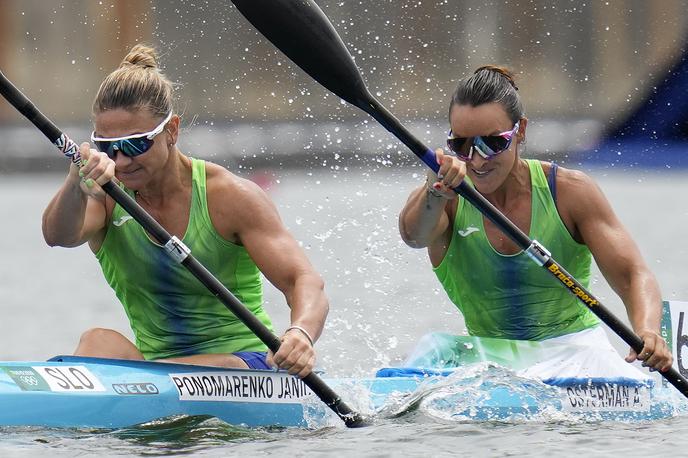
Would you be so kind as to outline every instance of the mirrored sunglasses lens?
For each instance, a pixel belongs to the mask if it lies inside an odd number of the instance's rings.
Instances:
[[[453,152],[458,155],[462,154],[461,150],[467,142],[467,138],[459,137],[455,137],[457,138],[451,138],[447,140],[447,144],[449,149]]]
[[[105,141],[95,141],[96,148],[101,152],[105,152],[108,156],[108,157],[112,158],[115,156],[115,152],[113,148],[113,143],[115,142]]]
[[[500,136],[486,136],[481,138],[483,143],[491,150],[491,154],[495,154],[505,150],[510,146],[511,140]]]
[[[124,140],[120,140],[118,143],[119,150],[125,155],[129,157],[134,157],[142,154],[149,150],[153,143],[153,140],[150,140],[144,137],[140,138],[136,138]]]
[[[485,143],[479,142],[481,143],[475,143],[473,146],[474,150],[484,159],[489,159],[496,155],[498,153],[491,150]]]
[[[128,139],[121,141],[120,147],[123,153],[128,156],[131,157],[139,155],[143,153],[146,146],[140,142],[140,139]]]

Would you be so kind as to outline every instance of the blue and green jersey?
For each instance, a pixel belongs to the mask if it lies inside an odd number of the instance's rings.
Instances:
[[[139,224],[130,219],[123,208],[116,204],[102,245],[96,255],[106,279],[123,305],[128,317],[135,337],[136,345],[147,360],[210,353],[230,353],[242,351],[266,351],[265,345],[198,280],[184,267],[172,259],[163,247],[153,241]],[[212,273],[262,322],[271,330],[273,325],[262,307],[262,283],[261,274],[244,247],[225,240],[214,228],[209,215],[206,194],[205,161],[192,159],[192,199],[188,226],[182,242],[191,249],[193,256]],[[125,189],[132,197],[134,192]]]
[[[482,214],[466,200],[459,197],[451,242],[441,263],[434,270],[449,297],[462,313],[469,333],[475,336],[523,340],[542,340],[575,332],[595,326],[600,322],[597,317],[543,268],[537,264],[523,251],[513,255],[504,255],[494,249],[486,236]],[[559,215],[540,161],[526,160],[530,171],[532,194],[532,211],[529,237],[540,242],[564,268],[587,288],[590,282],[592,256],[587,246],[574,241]]]

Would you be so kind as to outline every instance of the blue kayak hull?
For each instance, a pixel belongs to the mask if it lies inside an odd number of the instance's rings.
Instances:
[[[46,362],[0,362],[0,425],[82,428],[121,428],[181,415],[216,417],[230,424],[251,426],[317,427],[338,422],[335,416],[316,398],[302,381],[283,372],[240,370],[163,363],[72,357],[58,357]],[[548,386],[534,382],[531,390],[526,384],[516,389],[511,385],[490,382],[468,388],[451,384],[451,373],[431,373],[411,370],[404,373],[393,373],[365,379],[324,379],[351,406],[367,414],[394,415],[413,409],[414,403],[426,402],[447,416],[461,420],[505,420],[531,416],[548,409],[582,413],[594,419],[635,420],[652,420],[675,415],[671,403],[655,401],[655,389],[643,384],[594,380],[561,381]]]

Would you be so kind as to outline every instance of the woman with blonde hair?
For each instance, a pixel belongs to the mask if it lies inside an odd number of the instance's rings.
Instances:
[[[218,165],[184,155],[177,147],[181,122],[173,107],[173,84],[159,71],[155,49],[137,44],[114,72],[104,79],[93,102],[94,126],[92,145],[81,144],[82,169],[72,165],[64,182],[43,213],[43,233],[47,244],[73,248],[87,242],[97,259],[105,277],[126,310],[135,338],[135,344],[115,330],[100,328],[89,329],[82,336],[75,353],[81,356],[157,360],[229,367],[268,369],[275,365],[301,377],[311,372],[315,363],[313,344],[321,334],[329,307],[323,282],[279,217],[275,206],[259,187]],[[190,273],[171,259],[160,245],[99,187],[113,178],[171,234],[177,236],[194,254],[260,321],[272,330],[271,320],[262,306],[262,274],[284,294],[291,311],[291,323],[282,336],[280,350],[269,356],[265,345]]]

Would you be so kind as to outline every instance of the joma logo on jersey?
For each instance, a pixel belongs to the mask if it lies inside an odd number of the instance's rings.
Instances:
[[[128,221],[132,219],[133,219],[133,217],[129,215],[123,215],[123,216],[117,219],[118,220],[113,220],[112,224],[117,227],[121,226]]]
[[[457,232],[460,236],[465,237],[475,232],[479,232],[479,229],[475,227],[471,226],[470,226],[463,230],[457,230]]]

